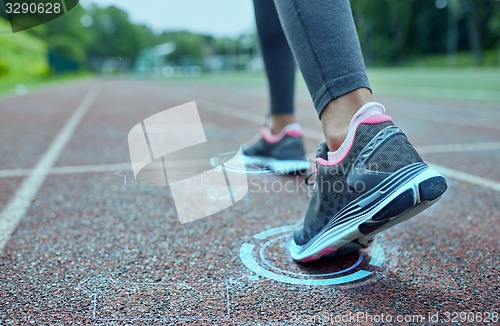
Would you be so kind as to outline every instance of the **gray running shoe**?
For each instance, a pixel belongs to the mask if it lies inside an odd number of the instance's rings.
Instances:
[[[326,143],[320,143],[314,168],[316,176],[315,186],[303,224],[295,231],[289,249],[293,259],[300,262],[309,262],[325,256],[334,256],[355,251],[367,246],[377,233],[409,219],[438,201],[448,187],[444,177],[424,163],[403,132],[393,124],[382,105],[371,102],[362,107],[351,123],[348,137],[338,152],[329,153]]]
[[[267,127],[262,127],[260,133],[248,144],[242,147],[245,163],[249,167],[268,169],[277,174],[292,174],[306,171],[311,167],[310,162],[306,160],[301,129],[298,124],[289,124],[279,135],[272,135]]]

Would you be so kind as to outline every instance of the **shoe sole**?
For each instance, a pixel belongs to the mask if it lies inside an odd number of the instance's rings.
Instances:
[[[377,234],[409,219],[431,206],[439,200],[447,188],[446,180],[441,174],[430,168],[424,163],[416,163],[402,169],[386,179],[374,189],[348,205],[339,213],[335,220],[348,220],[340,224],[324,227],[321,232],[304,245],[297,245],[292,238],[290,246],[290,254],[294,260],[304,263],[319,259],[325,256],[337,256],[349,253],[368,246]]]
[[[246,167],[252,167],[262,169],[267,169],[271,171],[276,174],[283,175],[291,174],[301,172],[307,171],[311,167],[311,163],[306,160],[280,160],[266,157],[248,156],[243,155],[244,160]]]

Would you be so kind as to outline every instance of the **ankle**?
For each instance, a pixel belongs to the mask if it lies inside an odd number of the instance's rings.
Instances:
[[[367,103],[373,101],[372,95],[369,89],[363,88],[346,94],[330,102],[322,112],[320,117],[325,137],[330,151],[335,151],[340,147],[346,138],[351,120],[362,106]]]
[[[279,134],[286,126],[295,122],[294,115],[292,114],[285,114],[281,115],[272,115],[270,119],[270,124],[269,128],[272,134],[275,135]]]
[[[338,130],[332,131],[327,134],[325,134],[325,139],[327,143],[329,151],[335,151],[339,149],[345,140],[347,136],[348,130],[346,129],[347,130],[343,131]]]
[[[359,108],[352,112],[351,110],[337,111],[333,110],[323,115],[321,120],[325,137],[329,150],[332,151],[338,150],[346,138],[349,130],[350,123]]]

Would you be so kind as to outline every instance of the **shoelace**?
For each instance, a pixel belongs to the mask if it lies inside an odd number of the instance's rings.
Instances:
[[[310,179],[313,175],[317,175],[318,169],[317,164],[318,166],[318,158],[316,158],[313,163],[313,171],[309,172],[306,176],[305,181],[306,185],[313,186],[313,189],[317,188],[316,187],[316,180],[312,183],[309,181]]]

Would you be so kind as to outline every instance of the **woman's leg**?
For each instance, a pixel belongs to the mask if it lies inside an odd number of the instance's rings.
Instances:
[[[307,84],[322,123],[327,143],[320,143],[315,161],[315,186],[302,226],[295,231],[290,246],[290,252],[293,259],[306,262],[335,253],[345,253],[364,247],[380,232],[412,217],[436,202],[446,190],[446,179],[424,163],[403,132],[394,125],[381,104],[373,102],[350,6],[349,0],[275,0],[281,22],[292,50]]]
[[[254,7],[259,39],[269,86],[270,108],[270,125],[261,128],[260,134],[242,148],[246,164],[258,168],[266,168],[277,174],[287,174],[305,171],[310,167],[310,163],[306,160],[301,129],[299,125],[294,122],[294,105],[295,61],[286,38],[277,13],[273,0],[254,0]]]
[[[277,134],[285,127],[294,122],[294,95],[295,73],[295,61],[287,41],[277,14],[276,8],[272,0],[254,0],[254,6],[257,30],[266,71],[269,86],[271,125],[269,126],[272,133]]]
[[[350,120],[362,105],[373,100],[367,76],[360,46],[349,2],[348,0],[313,0],[309,1],[289,0],[275,0],[281,22],[297,62],[303,75],[322,123],[327,142],[331,150],[337,149],[345,138]]]

